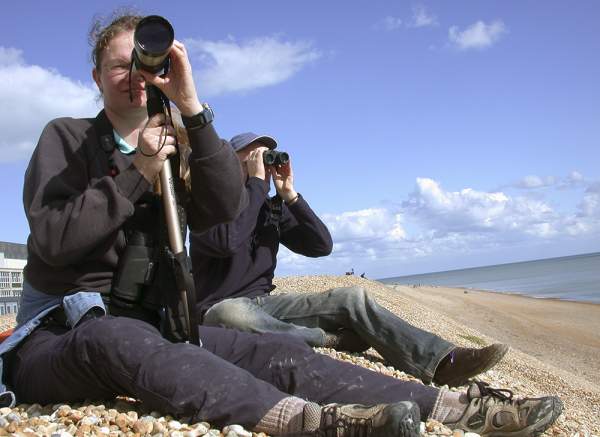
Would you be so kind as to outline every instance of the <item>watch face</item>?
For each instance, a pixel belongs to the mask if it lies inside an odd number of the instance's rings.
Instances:
[[[207,123],[211,122],[214,118],[214,113],[212,109],[208,104],[204,103],[203,106],[206,112],[205,117],[205,122]]]

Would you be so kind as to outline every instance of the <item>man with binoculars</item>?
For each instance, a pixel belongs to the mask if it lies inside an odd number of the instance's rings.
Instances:
[[[144,21],[136,15],[122,15],[93,32],[93,77],[102,95],[104,108],[95,119],[62,118],[50,121],[41,135],[26,172],[23,199],[30,232],[22,298],[15,331],[1,346],[3,380],[14,391],[0,393],[2,407],[22,403],[53,404],[126,395],[141,400],[148,409],[173,414],[191,421],[206,420],[217,426],[235,423],[272,435],[369,436],[418,436],[419,409],[424,417],[433,417],[456,428],[473,429],[467,419],[480,413],[479,402],[487,404],[484,423],[476,428],[486,432],[493,429],[516,430],[512,435],[528,435],[551,424],[560,412],[560,399],[552,397],[511,402],[483,384],[473,388],[463,397],[434,387],[398,380],[320,355],[296,337],[278,334],[260,335],[213,327],[197,326],[201,345],[171,342],[162,336],[165,320],[165,301],[155,300],[157,288],[151,277],[139,300],[126,307],[113,298],[113,283],[132,233],[143,233],[147,244],[163,240],[158,193],[153,186],[168,157],[175,154],[180,140],[165,114],[148,116],[149,84],[158,88],[180,110],[191,152],[188,162],[191,188],[184,201],[190,228],[199,234],[218,224],[234,220],[250,203],[238,161],[228,142],[220,140],[212,124],[213,114],[209,107],[199,101],[185,46],[178,41],[166,46],[171,69],[162,76],[130,68],[135,35]],[[160,280],[158,290],[165,296],[174,291],[172,284]],[[275,173],[282,186],[288,186],[291,174]]]
[[[327,227],[316,215],[302,196],[295,191],[291,161],[281,165],[265,165],[276,151],[277,143],[272,137],[248,132],[233,137],[230,142],[237,154],[245,174],[249,204],[234,221],[217,225],[202,233],[192,232],[190,238],[191,252],[199,315],[204,325],[228,327],[254,333],[283,332],[296,336],[312,346],[360,351],[372,346],[393,366],[417,377],[427,383],[433,381],[440,385],[458,386],[465,384],[468,379],[494,366],[508,350],[507,346],[495,344],[482,349],[459,348],[435,335],[414,327],[381,306],[361,287],[339,288],[316,294],[301,294],[289,292],[270,295],[275,288],[272,282],[280,243],[296,253],[310,257],[328,256],[334,245]],[[268,197],[271,178],[277,193],[272,199]]]

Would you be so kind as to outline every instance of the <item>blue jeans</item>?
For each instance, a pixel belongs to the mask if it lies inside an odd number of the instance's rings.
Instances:
[[[415,327],[381,306],[361,287],[346,287],[333,289],[323,293],[309,294],[290,293],[260,296],[255,298],[241,298],[227,299],[212,306],[204,315],[203,324],[211,326],[223,326],[254,333],[285,332],[299,337],[312,346],[323,346],[326,332],[334,332],[342,328],[350,329],[363,341],[382,355],[386,361],[398,369],[415,376],[427,383],[431,382],[436,368],[440,362],[455,346],[451,343],[433,334]]]

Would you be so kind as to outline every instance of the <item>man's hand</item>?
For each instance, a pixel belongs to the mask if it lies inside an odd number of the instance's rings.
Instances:
[[[260,179],[264,180],[269,184],[269,179],[265,169],[263,158],[263,153],[268,149],[265,147],[259,147],[251,152],[248,156],[246,163],[249,177],[256,177]]]
[[[298,193],[294,190],[293,183],[293,173],[291,164],[291,160],[283,166],[269,166],[268,170],[273,180],[277,192],[280,196],[287,204],[294,203],[298,196]]]
[[[175,132],[172,126],[165,124],[165,118],[164,114],[157,114],[150,118],[144,129],[140,133],[138,139],[138,145],[133,163],[146,180],[153,183],[161,170],[164,162],[168,157],[176,152],[175,143],[176,145]]]

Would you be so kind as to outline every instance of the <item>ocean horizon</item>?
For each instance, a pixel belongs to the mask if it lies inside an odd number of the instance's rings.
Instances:
[[[463,288],[524,295],[537,298],[548,298],[600,304],[600,252],[584,254],[485,266],[420,274],[378,279],[378,281],[387,284],[418,285],[431,285]]]

